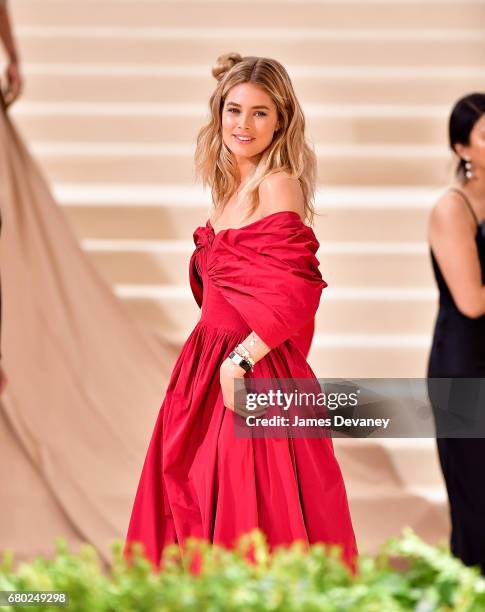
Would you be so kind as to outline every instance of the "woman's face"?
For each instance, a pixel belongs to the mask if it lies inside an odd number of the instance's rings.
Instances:
[[[222,111],[222,137],[224,142],[238,160],[249,159],[259,155],[269,146],[279,125],[276,107],[269,95],[261,88],[251,83],[241,83],[231,88],[227,94]]]
[[[485,113],[480,118],[475,124],[471,132],[470,131],[469,145],[465,146],[460,144],[456,145],[457,152],[463,159],[471,161],[474,173],[478,169],[485,173]]]

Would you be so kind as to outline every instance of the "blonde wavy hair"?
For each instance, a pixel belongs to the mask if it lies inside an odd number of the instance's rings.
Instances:
[[[222,134],[222,111],[226,97],[231,88],[242,83],[251,83],[260,87],[270,96],[276,107],[280,125],[271,143],[263,152],[254,173],[241,190],[240,197],[247,204],[249,211],[246,218],[251,216],[259,204],[258,187],[266,176],[283,170],[299,180],[304,195],[305,217],[312,224],[315,213],[314,204],[317,162],[316,155],[305,138],[305,120],[303,112],[297,99],[289,76],[282,64],[273,59],[249,56],[243,57],[237,53],[229,53],[220,56],[212,70],[212,74],[219,81],[209,101],[210,113],[210,121],[198,132],[195,156],[196,176],[202,179],[203,186],[210,186],[215,210],[221,212],[237,188],[239,179],[237,164],[233,154],[223,141]]]

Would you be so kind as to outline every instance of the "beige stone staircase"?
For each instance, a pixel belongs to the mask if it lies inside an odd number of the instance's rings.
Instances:
[[[90,257],[136,317],[156,332],[181,346],[200,314],[188,286],[188,260],[193,249],[192,232],[209,217],[210,199],[193,181],[194,136],[206,117],[208,99],[214,85],[209,69],[218,55],[228,51],[275,57],[287,66],[307,116],[308,134],[318,153],[320,179],[315,230],[322,246],[318,254],[324,279],[328,282],[317,317],[317,329],[309,361],[319,377],[423,377],[437,303],[425,239],[426,212],[453,172],[452,159],[446,148],[446,118],[452,103],[464,93],[482,89],[485,78],[485,2],[478,0],[341,0],[287,1],[41,0],[12,0],[11,4],[28,82],[24,97],[12,114],[52,182],[58,198]],[[430,538],[446,533],[444,497],[432,440],[381,444],[398,482],[405,483],[410,496],[389,492],[388,504],[407,504],[421,515],[412,520]],[[394,531],[366,524],[364,538],[371,542]],[[362,441],[336,442],[343,456],[366,447]],[[368,491],[361,494],[356,490],[349,493],[355,510],[368,502]]]

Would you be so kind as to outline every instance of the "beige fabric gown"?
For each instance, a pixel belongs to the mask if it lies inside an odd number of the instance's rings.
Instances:
[[[0,550],[12,548],[18,561],[38,553],[51,554],[55,535],[65,535],[77,550],[76,542],[87,541],[95,545],[105,560],[111,558],[110,541],[125,536],[131,508],[148,441],[176,355],[174,349],[161,344],[137,326],[83,253],[37,166],[2,107],[0,111],[0,206],[2,221],[0,248],[0,269],[2,293],[2,318],[1,351],[9,385],[0,400],[0,472],[1,492],[0,515]]]

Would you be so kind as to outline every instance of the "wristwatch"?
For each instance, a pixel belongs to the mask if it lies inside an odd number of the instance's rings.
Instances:
[[[228,358],[232,360],[235,364],[240,366],[241,367],[247,372],[251,371],[252,367],[248,360],[234,351],[233,351],[229,354]]]

